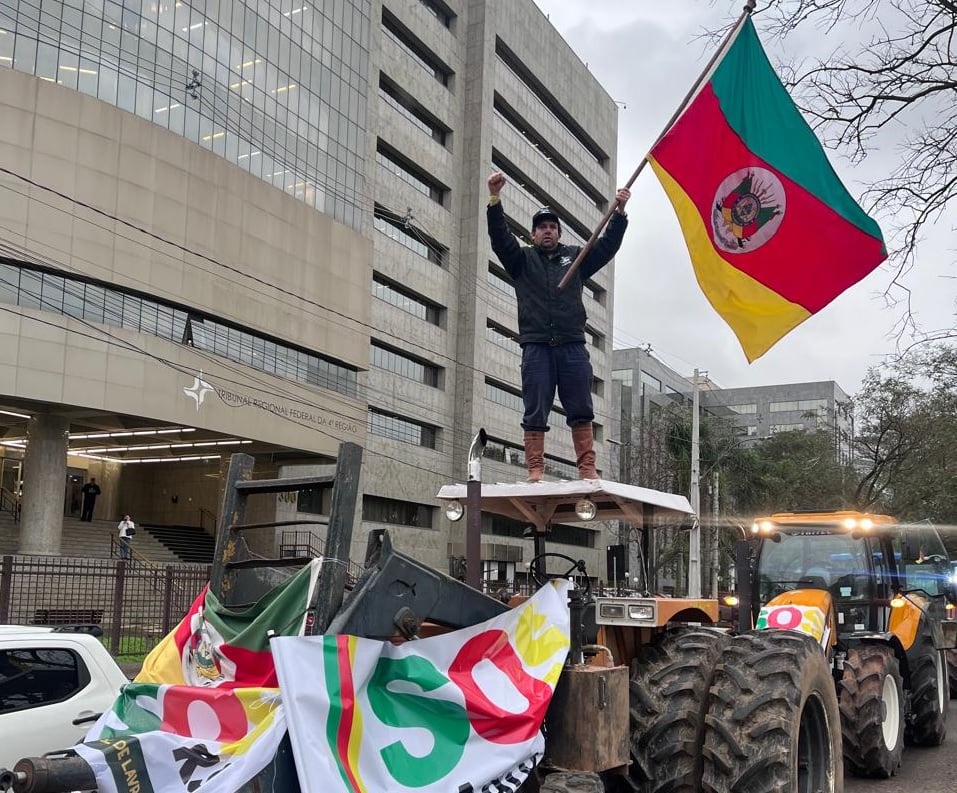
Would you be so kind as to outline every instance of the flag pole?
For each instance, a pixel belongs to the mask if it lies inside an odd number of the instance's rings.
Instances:
[[[684,111],[718,60],[745,20],[755,9],[757,0],[745,0],[745,6],[740,16],[714,53],[661,132],[624,187],[629,190],[646,165],[650,154]],[[593,246],[597,238],[617,208],[619,203],[615,199],[559,283],[557,289],[562,290],[577,270],[581,262]]]

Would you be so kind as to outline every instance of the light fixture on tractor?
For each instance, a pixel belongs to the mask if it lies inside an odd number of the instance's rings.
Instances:
[[[575,506],[576,515],[583,521],[589,521],[594,519],[597,514],[597,508],[594,502],[587,498],[583,498],[578,500]]]
[[[464,516],[464,508],[462,504],[459,500],[452,500],[447,503],[445,510],[446,517],[452,522],[457,522]]]

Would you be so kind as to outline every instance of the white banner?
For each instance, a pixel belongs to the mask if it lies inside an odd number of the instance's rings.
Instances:
[[[569,648],[568,582],[559,580],[547,585],[526,603],[487,622],[451,633],[399,645],[349,636],[277,637],[272,645],[302,793],[366,793],[379,792],[448,793],[452,791],[515,791],[545,749],[541,725]]]

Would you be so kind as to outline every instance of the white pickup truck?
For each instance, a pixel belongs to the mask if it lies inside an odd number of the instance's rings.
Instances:
[[[122,686],[129,681],[100,640],[91,634],[36,626],[0,625],[0,768],[12,769],[19,759],[43,754],[71,747],[83,737],[98,715],[112,706]]]

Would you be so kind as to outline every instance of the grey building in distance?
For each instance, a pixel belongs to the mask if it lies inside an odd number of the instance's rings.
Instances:
[[[484,475],[490,482],[524,478],[515,297],[489,246],[485,229],[486,177],[494,168],[507,173],[504,207],[515,232],[526,233],[533,210],[547,203],[560,213],[565,241],[585,240],[615,195],[617,106],[532,1],[358,0],[314,4],[295,0],[109,0],[102,2],[13,0],[0,5],[0,237],[4,244],[0,266],[0,430],[4,439],[0,478],[7,491],[26,481],[18,552],[59,554],[62,519],[73,515],[78,489],[93,476],[102,488],[94,517],[107,520],[129,511],[142,523],[186,525],[209,531],[228,454],[237,448],[255,455],[259,472],[301,474],[332,461],[342,440],[364,446],[363,519],[352,555],[361,557],[365,529],[387,527],[401,548],[440,568],[459,553],[464,527],[449,525],[433,498],[441,484],[465,479],[467,446],[480,426],[490,434]],[[610,397],[613,264],[587,284],[588,335],[594,368],[599,468],[607,467],[602,442],[612,415]],[[509,581],[523,568],[520,526],[486,525],[482,554],[488,578]],[[260,518],[306,519],[328,508],[328,492],[258,506]],[[557,412],[548,445],[548,474],[572,477],[575,463],[569,432]],[[555,540],[598,571],[603,564],[603,543],[596,530],[556,531]]]
[[[755,444],[775,433],[794,430],[812,431],[821,430],[828,432],[834,440],[835,458],[843,463],[851,463],[854,432],[853,401],[835,381],[782,384],[736,388],[722,388],[703,375],[699,375],[699,400],[701,411],[732,420],[743,445]],[[670,405],[684,405],[690,410],[693,386],[692,378],[682,375],[656,357],[649,349],[633,348],[614,351],[613,372],[613,400],[621,406],[619,420],[612,428],[614,443],[621,450],[614,465],[623,481],[641,472],[628,469],[636,467],[634,450],[641,448],[643,422]]]

